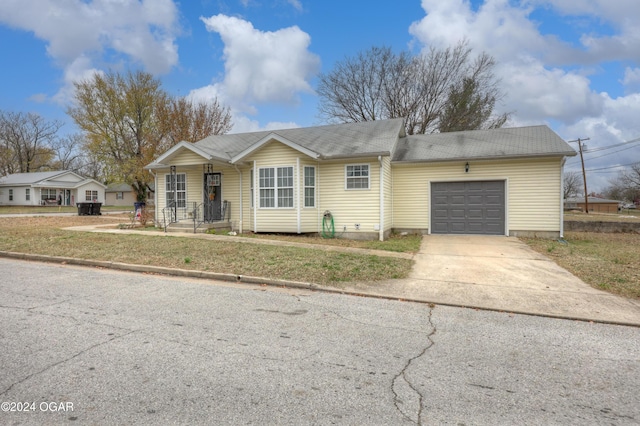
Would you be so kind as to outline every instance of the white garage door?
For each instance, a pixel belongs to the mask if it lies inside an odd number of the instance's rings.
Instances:
[[[505,235],[505,181],[469,181],[467,182],[437,182],[431,183],[431,234],[476,234],[499,235]]]

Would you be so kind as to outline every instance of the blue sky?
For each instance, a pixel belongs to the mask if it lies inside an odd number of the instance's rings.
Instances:
[[[0,4],[0,52],[4,62],[0,70],[0,109],[36,112],[49,119],[66,121],[65,132],[76,131],[65,110],[72,98],[72,82],[106,70],[142,69],[158,76],[169,93],[206,101],[215,96],[233,110],[234,132],[322,124],[317,115],[317,74],[330,71],[337,61],[373,46],[387,45],[398,51],[407,49],[416,54],[429,47],[447,47],[466,37],[476,52],[485,51],[495,57],[506,96],[498,110],[514,113],[508,127],[547,123],[564,139],[591,138],[587,146],[593,150],[640,138],[640,16],[637,11],[637,0],[446,0],[404,0],[400,2],[281,0],[193,0],[3,0]],[[600,169],[589,173],[589,190],[602,190],[618,170],[614,166],[640,161],[640,143],[634,142],[621,152],[616,149],[586,153],[587,169]],[[579,161],[575,158],[567,161],[567,170],[579,170]]]

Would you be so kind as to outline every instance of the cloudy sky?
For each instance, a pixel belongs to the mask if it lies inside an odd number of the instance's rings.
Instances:
[[[317,116],[317,73],[330,71],[336,62],[373,46],[391,46],[395,51],[408,50],[416,54],[430,46],[447,48],[465,37],[476,52],[485,51],[495,57],[506,96],[498,109],[514,113],[508,126],[547,124],[566,140],[589,138],[585,155],[590,191],[603,189],[621,166],[640,161],[640,109],[640,17],[636,0],[407,0],[392,2],[356,0],[197,0],[180,2],[171,0],[4,0],[0,1],[0,110],[37,112],[46,118],[64,120],[68,132],[76,130],[64,111],[71,98],[73,81],[87,77],[96,71],[142,69],[158,76],[169,93],[205,100],[215,97],[233,109],[234,132],[323,124]],[[578,157],[567,161],[567,170],[579,170]]]

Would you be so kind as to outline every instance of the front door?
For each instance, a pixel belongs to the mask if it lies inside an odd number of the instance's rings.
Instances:
[[[221,173],[204,173],[204,219],[207,222],[218,221],[222,219],[221,198]]]

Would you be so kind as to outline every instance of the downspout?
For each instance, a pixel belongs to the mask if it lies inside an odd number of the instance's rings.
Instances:
[[[258,210],[257,195],[259,190],[257,186],[257,180],[258,172],[256,159],[253,162],[253,186],[254,190],[253,199],[253,207],[254,205],[253,213],[254,223],[253,230],[254,234],[258,232],[257,227],[257,218]]]
[[[158,185],[157,178],[156,174],[151,170],[153,169],[148,169],[149,173],[154,177],[154,189],[155,187],[154,194],[154,211],[155,221],[157,224],[159,220],[158,215],[158,206],[157,199]],[[106,197],[106,192],[105,194],[105,199]]]
[[[297,233],[301,235],[301,199],[300,201],[301,195],[301,191],[299,191],[300,185],[300,157],[297,157],[296,162],[296,183],[294,187],[294,200],[298,201],[296,202],[297,213]]]
[[[564,166],[566,161],[566,157],[563,157],[561,164],[561,173],[560,177],[561,181],[560,194],[560,239],[564,239]]]
[[[382,156],[378,156],[378,158],[380,169],[380,179],[379,197],[380,201],[379,222],[380,222],[379,227],[379,241],[384,241],[384,171],[383,167]]]
[[[241,234],[243,233],[243,181],[242,176],[243,178],[242,172],[238,169],[237,164],[234,164],[234,169],[238,172],[239,176],[239,220],[238,233]]]

